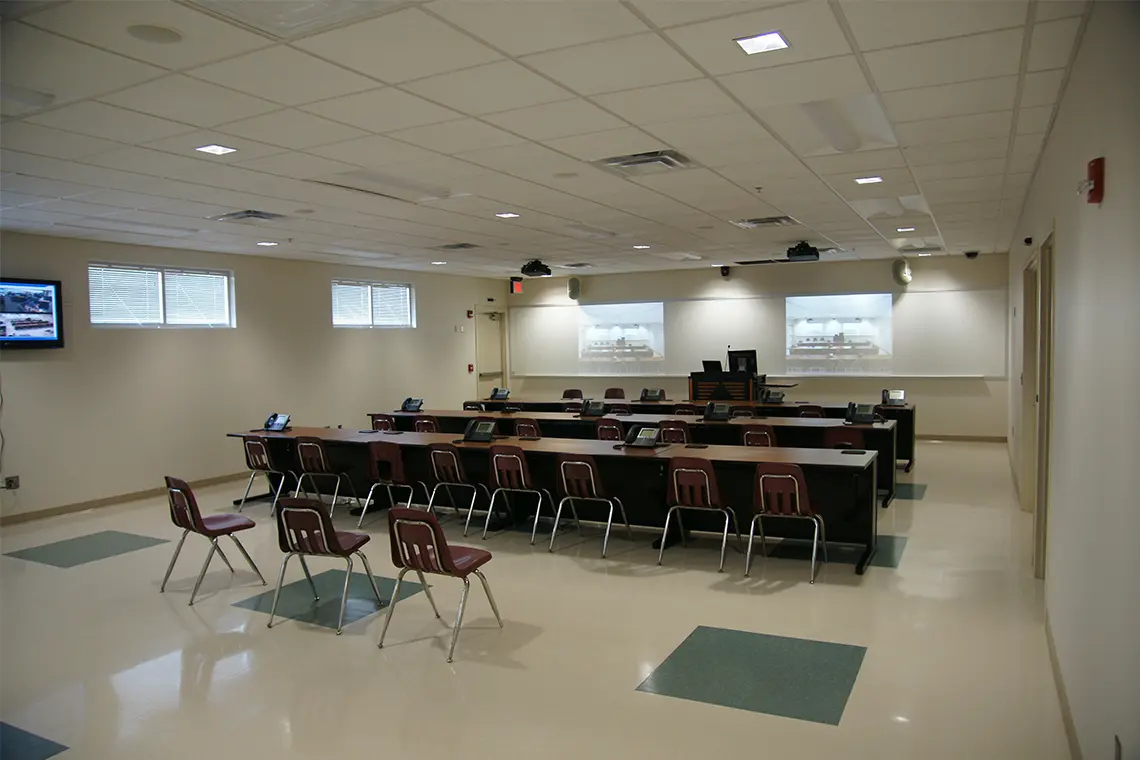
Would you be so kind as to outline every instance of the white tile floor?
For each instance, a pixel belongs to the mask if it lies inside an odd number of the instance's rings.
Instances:
[[[923,501],[897,501],[880,515],[880,532],[909,537],[899,568],[872,568],[860,578],[850,565],[828,565],[813,588],[803,561],[757,561],[751,579],[743,579],[743,556],[730,552],[724,575],[717,575],[715,541],[667,552],[665,567],[658,568],[646,533],[632,547],[616,530],[607,561],[597,557],[600,541],[567,536],[553,556],[520,534],[500,535],[483,544],[496,554],[487,571],[507,625],[500,631],[476,585],[453,665],[444,661],[448,630],[433,617],[422,593],[400,604],[384,650],[374,648],[383,618],[377,614],[346,628],[344,634],[287,620],[268,631],[264,615],[230,605],[265,590],[231,550],[236,576],[215,560],[194,608],[185,603],[208,544],[189,540],[165,594],[157,591],[174,543],[67,569],[0,557],[0,720],[72,747],[61,759],[328,757],[345,751],[389,758],[673,758],[755,756],[809,760],[1058,760],[1068,755],[1043,632],[1042,587],[1030,573],[1030,518],[1017,510],[1005,445],[923,443],[915,472],[901,478],[929,485]],[[838,727],[640,693],[636,687],[698,624],[867,646],[865,660]],[[5,528],[3,552],[109,529],[175,539],[163,498]],[[266,504],[246,509],[260,524],[244,541],[271,585],[281,561]],[[237,483],[199,491],[204,511],[222,511],[242,490]],[[445,617],[455,612],[460,584],[441,578],[433,587]],[[394,576],[384,539],[366,548],[376,574]],[[385,539],[383,519],[371,523],[372,532]]]

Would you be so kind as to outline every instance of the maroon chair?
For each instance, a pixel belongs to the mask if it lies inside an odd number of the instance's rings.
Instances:
[[[620,415],[632,415],[632,407],[626,403],[612,403],[607,405],[607,414]]]
[[[624,441],[624,435],[622,423],[618,420],[606,418],[598,418],[595,423],[595,429],[597,440]]]
[[[469,411],[484,412],[485,410],[484,406],[482,403],[475,401],[468,401],[463,403],[462,408],[465,411]]]
[[[532,418],[517,418],[515,421],[515,437],[526,437],[541,438],[542,436],[538,421]]]
[[[396,426],[395,418],[389,414],[383,414],[373,413],[368,415],[371,418],[372,430],[379,431],[396,431]]]
[[[254,521],[247,517],[235,514],[225,514],[202,516],[194,495],[188,484],[181,479],[165,476],[165,482],[168,493],[170,516],[175,526],[182,528],[183,532],[160,586],[160,594],[164,591],[188,533],[195,533],[206,537],[212,544],[190,596],[189,605],[192,605],[215,552],[219,554],[232,574],[233,569],[217,542],[220,536],[229,536],[264,586],[266,581],[238,538],[233,534],[255,527]]]
[[[582,403],[578,402],[572,402],[563,404],[562,409],[564,413],[580,414],[582,410]]]
[[[701,410],[696,405],[690,404],[678,404],[674,406],[672,414],[677,415],[697,415],[701,414]]]
[[[830,427],[824,429],[823,444],[824,448],[841,449],[865,449],[863,430],[855,427],[845,426],[843,427]]]
[[[434,515],[417,510],[402,508],[394,508],[389,511],[389,534],[393,565],[400,569],[377,646],[381,649],[399,597],[401,581],[409,570],[415,571],[437,618],[442,619],[424,576],[425,573],[448,576],[462,580],[464,585],[449,648],[447,661],[452,663],[470,587],[469,576],[474,573],[481,582],[499,626],[503,628],[503,622],[487,580],[480,568],[492,559],[491,552],[471,547],[452,547],[448,545],[445,534]]]
[[[278,499],[286,481],[287,474],[296,480],[296,476],[292,471],[286,470],[275,462],[270,450],[267,439],[262,436],[243,436],[243,446],[247,467],[251,472],[249,480],[241,501],[238,506],[238,513],[242,511],[252,485],[256,476],[259,472],[265,474],[266,478],[269,483],[270,491],[274,493],[271,511],[275,510]],[[279,475],[280,480],[275,491],[270,477],[271,474]]]
[[[276,520],[280,550],[285,553],[281,567],[267,627],[272,627],[288,562],[294,556],[298,556],[316,602],[320,600],[314,581],[305,561],[306,556],[337,558],[345,560],[346,570],[336,634],[340,635],[343,628],[343,621],[353,566],[352,555],[360,556],[379,606],[383,603],[367,559],[361,548],[371,540],[370,534],[335,530],[330,516],[325,514],[320,501],[313,499],[282,499]]]
[[[769,424],[752,423],[742,426],[742,441],[745,446],[768,447],[773,447],[777,446],[775,429]]]
[[[548,551],[553,551],[563,505],[569,505],[580,534],[581,527],[574,502],[591,502],[607,504],[609,508],[601,553],[602,558],[606,557],[615,505],[619,509],[631,541],[633,541],[632,529],[623,505],[618,497],[607,497],[593,458],[588,455],[563,454],[558,455],[557,461],[558,471],[558,487],[560,499],[556,512]]]
[[[371,503],[374,493],[379,488],[387,488],[390,506],[395,506],[396,502],[392,491],[393,487],[408,489],[408,497],[405,506],[411,507],[415,492],[414,484],[406,478],[403,461],[402,448],[397,444],[387,441],[371,441],[369,445],[369,474],[372,484],[365,500],[358,524],[358,529],[362,524],[368,507]],[[426,484],[420,482],[426,496],[427,492]]]
[[[491,476],[494,487],[486,519],[482,539],[486,539],[488,530],[496,499],[502,493],[506,499],[509,493],[521,493],[537,495],[538,499],[532,532],[531,545],[535,543],[544,495],[553,508],[553,500],[547,489],[539,489],[535,487],[529,473],[524,451],[518,446],[498,444],[490,447],[489,452]],[[508,510],[511,506],[507,500]]]
[[[562,393],[562,399],[579,399],[583,398],[583,392],[579,389],[565,389]]]
[[[811,573],[810,581],[813,585],[816,577],[816,559],[819,542],[822,537],[824,562],[827,562],[826,536],[823,517],[814,513],[811,507],[806,482],[801,469],[798,465],[782,463],[761,463],[757,467],[754,495],[754,514],[750,528],[746,559],[745,576],[749,576],[755,528],[760,525],[762,555],[767,557],[762,518],[771,517],[810,520],[814,526]]]
[[[667,513],[659,551],[658,565],[661,565],[670,521],[676,511],[678,524],[684,542],[684,529],[681,520],[681,511],[685,510],[721,512],[725,518],[718,572],[723,572],[724,561],[730,518],[736,528],[738,542],[742,542],[735,511],[721,502],[715,473],[711,462],[705,459],[690,457],[674,457],[669,460],[667,471]]]
[[[607,388],[604,394],[604,399],[625,399],[624,388]]]
[[[333,469],[323,440],[317,437],[307,436],[296,436],[294,440],[300,474],[298,478],[297,491],[308,497],[308,492],[304,487],[304,480],[307,476],[319,501],[320,491],[315,478],[334,478],[336,482],[329,511],[331,517],[338,499],[341,483],[346,481],[358,506],[362,505],[351,480],[345,472]]]
[[[435,417],[430,415],[419,415],[414,418],[413,426],[414,432],[427,433],[436,433],[440,432],[439,424]]]
[[[660,442],[668,444],[688,444],[691,440],[690,429],[689,422],[682,420],[662,420],[660,424]]]
[[[471,499],[467,514],[467,520],[464,532],[465,537],[474,509],[480,487],[489,502],[491,495],[484,483],[471,483],[467,478],[460,457],[458,448],[450,443],[435,443],[428,446],[428,455],[435,484],[428,498],[427,511],[434,514],[434,502],[440,488],[444,489],[457,515],[462,515],[451,489],[471,489]]]
[[[798,416],[802,418],[824,418],[825,414],[823,408],[818,405],[805,404],[798,406],[799,412]]]
[[[731,414],[733,418],[753,418],[756,416],[754,408],[746,407],[736,406],[738,407],[732,407]]]

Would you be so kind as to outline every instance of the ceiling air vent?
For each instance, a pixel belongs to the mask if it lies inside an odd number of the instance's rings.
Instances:
[[[730,223],[742,229],[753,229],[771,227],[793,226],[800,224],[796,220],[789,216],[775,216],[771,217],[755,218],[735,220]]]
[[[690,159],[677,151],[671,149],[611,157],[592,161],[595,166],[629,177],[650,175],[691,168],[695,165]]]
[[[570,269],[578,269],[591,268],[593,265],[589,263],[580,262],[578,263],[571,263],[559,265],[555,265],[559,268]]]
[[[938,253],[943,252],[944,249],[940,246],[936,245],[921,245],[919,246],[906,246],[898,248],[899,253]]]
[[[265,221],[275,221],[286,217],[284,215],[256,210],[248,209],[207,218],[213,221],[226,222]]]
[[[471,250],[481,247],[477,245],[465,242],[446,244],[438,247],[439,250],[447,250],[451,251],[466,250]]]

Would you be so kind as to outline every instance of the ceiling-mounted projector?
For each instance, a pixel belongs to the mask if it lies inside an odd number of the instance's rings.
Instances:
[[[552,275],[550,267],[544,264],[540,260],[537,259],[526,262],[521,269],[521,273],[526,276],[533,277],[548,277]]]
[[[818,261],[820,256],[819,250],[805,241],[801,241],[786,250],[788,260],[796,262],[803,261]]]

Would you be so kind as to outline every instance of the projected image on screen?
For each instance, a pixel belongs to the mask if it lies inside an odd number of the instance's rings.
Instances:
[[[55,340],[58,336],[57,323],[57,306],[55,300],[55,288],[50,285],[11,283],[0,282],[0,336],[9,341]]]
[[[892,368],[892,298],[890,293],[788,297],[785,304],[786,324],[786,373],[888,374]]]
[[[663,302],[649,303],[580,305],[578,311],[579,361],[587,372],[635,372],[653,373],[659,371],[664,358],[664,313]]]

